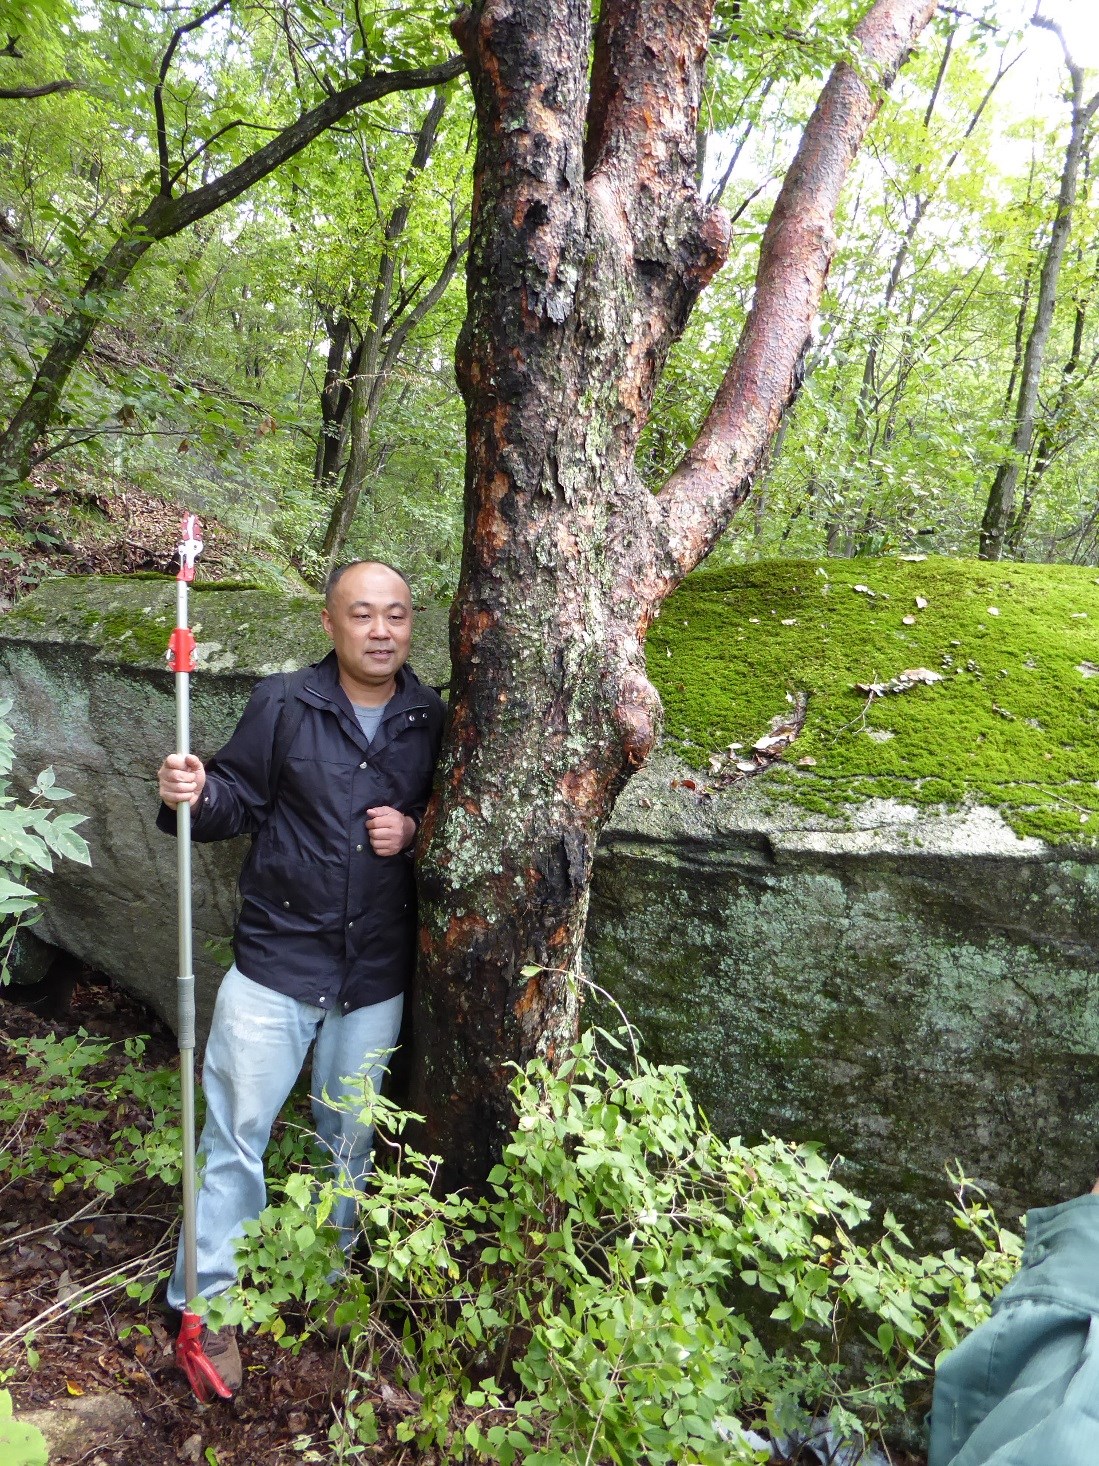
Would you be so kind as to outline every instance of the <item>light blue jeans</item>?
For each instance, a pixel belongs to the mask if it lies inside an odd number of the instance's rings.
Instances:
[[[333,1102],[348,1094],[362,1094],[362,1081],[344,1082],[362,1075],[377,1089],[397,1042],[403,1007],[402,995],[346,1014],[301,1002],[248,979],[233,964],[220,986],[203,1066],[206,1119],[198,1152],[204,1169],[197,1199],[198,1293],[208,1297],[227,1290],[237,1279],[235,1248],[245,1220],[257,1217],[267,1203],[262,1160],[272,1127],[301,1070],[311,1042],[316,1038],[311,1079],[312,1109],[318,1137],[331,1156],[336,1180],[360,1191],[371,1168],[373,1127],[360,1124],[356,1114],[323,1102],[325,1092]],[[356,1198],[340,1198],[331,1216],[346,1251],[356,1236]],[[186,1304],[182,1236],[167,1294],[170,1305],[180,1310]]]

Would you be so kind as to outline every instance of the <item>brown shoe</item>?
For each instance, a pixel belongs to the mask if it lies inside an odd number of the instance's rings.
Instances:
[[[217,1371],[226,1387],[235,1393],[242,1384],[242,1366],[237,1343],[237,1330],[235,1326],[226,1326],[219,1330],[202,1329],[201,1346],[207,1358]]]

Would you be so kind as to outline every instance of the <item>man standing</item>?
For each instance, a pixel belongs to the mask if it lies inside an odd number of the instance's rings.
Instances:
[[[311,1092],[316,1130],[341,1182],[358,1190],[370,1170],[373,1133],[338,1106],[348,1076],[363,1074],[376,1088],[398,1038],[405,987],[413,967],[416,929],[414,868],[410,852],[429,796],[445,718],[442,701],[407,668],[413,617],[408,583],[400,572],[380,562],[359,561],[331,572],[321,619],[334,650],[320,662],[288,678],[276,675],[258,683],[234,733],[207,768],[193,755],[169,755],[159,769],[160,829],[175,834],[175,806],[189,802],[195,841],[254,836],[240,876],[241,908],[234,935],[234,960],[219,990],[203,1067],[207,1114],[199,1151],[206,1162],[197,1203],[198,1292],[213,1297],[236,1281],[235,1247],[246,1219],[256,1217],[267,1203],[262,1161],[273,1123],[293,1086],[315,1037]],[[206,1333],[204,1351],[230,1389],[239,1388],[242,1370],[233,1330]],[[355,1200],[348,1195],[332,1214],[346,1250],[355,1236]],[[182,1241],[167,1298],[176,1309],[184,1308]]]

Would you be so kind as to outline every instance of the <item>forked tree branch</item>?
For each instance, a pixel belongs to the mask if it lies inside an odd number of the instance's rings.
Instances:
[[[166,118],[163,102],[163,88],[176,50],[184,35],[201,27],[230,4],[230,0],[218,0],[215,4],[190,22],[176,27],[162,58],[158,80],[153,92],[160,185],[160,193],[165,196],[170,196],[172,184],[168,151]]]
[[[761,247],[753,305],[731,363],[696,440],[659,494],[655,553],[646,590],[654,606],[705,556],[747,495],[783,415],[796,394],[800,381],[800,365],[809,342],[835,245],[833,226],[840,193],[853,161],[895,75],[937,7],[937,0],[878,0],[853,33],[865,59],[861,69],[844,60],[835,67],[813,113],[772,212]]]

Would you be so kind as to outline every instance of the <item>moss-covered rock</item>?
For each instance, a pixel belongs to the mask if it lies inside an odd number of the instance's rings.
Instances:
[[[1092,569],[925,560],[763,564],[695,575],[668,603],[649,640],[649,668],[666,704],[664,751],[627,789],[600,844],[592,895],[587,954],[596,978],[639,1024],[649,1056],[689,1065],[698,1097],[721,1130],[817,1139],[849,1158],[856,1182],[927,1231],[944,1216],[945,1167],[956,1160],[1010,1212],[1091,1186],[1099,1160],[1090,1138],[1099,1126],[1099,748],[1099,589]],[[799,695],[806,695],[804,727],[776,763],[738,779],[736,766]],[[885,683],[912,667],[939,672],[943,680],[872,698],[855,684]]]
[[[733,742],[749,748],[800,693],[807,696],[805,725],[782,764],[764,777],[774,801],[823,814],[841,814],[854,802],[886,796],[921,806],[983,804],[999,809],[1012,829],[1054,842],[1099,843],[1099,744],[1093,732],[1099,711],[1099,581],[1093,568],[985,563],[931,558],[922,561],[874,560],[769,563],[696,574],[670,599],[649,638],[649,670],[661,693],[666,711],[665,745],[702,771]],[[941,681],[872,699],[859,685],[886,684],[904,670],[920,668],[939,674]]]

